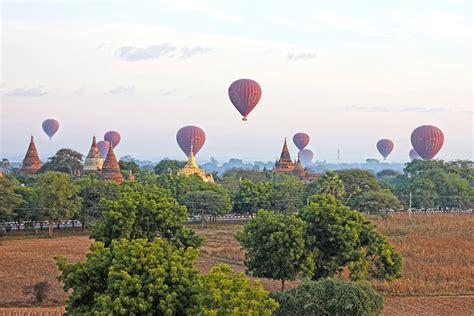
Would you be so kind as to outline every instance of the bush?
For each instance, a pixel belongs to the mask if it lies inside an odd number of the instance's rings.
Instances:
[[[274,292],[271,296],[279,302],[280,307],[273,315],[296,315],[300,316],[309,315],[379,315],[383,308],[383,297],[379,294],[367,283],[346,282],[333,279],[325,279],[314,282],[308,282],[301,285],[297,288],[289,290],[285,292]]]
[[[34,296],[37,303],[42,303],[47,297],[48,292],[50,287],[50,284],[44,281],[38,281],[40,282],[36,282],[34,286],[33,291]]]

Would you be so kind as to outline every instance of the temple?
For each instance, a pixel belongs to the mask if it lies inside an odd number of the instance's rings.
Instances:
[[[104,163],[104,162],[100,155],[99,149],[96,142],[96,138],[94,135],[91,147],[87,156],[85,159],[85,162],[83,170],[84,173],[95,172],[100,172]]]
[[[280,157],[280,159],[276,161],[275,166],[273,170],[273,172],[293,172],[295,168],[295,166],[291,159],[287,144],[286,138],[285,137],[284,143]]]
[[[29,174],[35,174],[41,167],[41,163],[35,144],[33,136],[31,136],[30,143],[24,159],[23,160],[22,166],[20,170],[19,169],[20,173]]]
[[[124,180],[120,170],[120,168],[113,150],[113,146],[110,144],[108,152],[105,161],[102,166],[101,179],[106,180],[110,180],[114,181],[118,183],[122,183]]]
[[[203,181],[213,183],[214,181],[212,174],[212,173],[208,176],[206,176],[205,172],[196,164],[194,155],[193,150],[193,145],[191,145],[190,151],[187,164],[182,169],[178,171],[178,175],[191,176],[189,175],[195,174],[199,176]]]
[[[302,178],[308,177],[309,175],[307,168],[304,168],[299,157],[298,158],[294,165],[295,165],[295,167],[293,173],[296,176]]]

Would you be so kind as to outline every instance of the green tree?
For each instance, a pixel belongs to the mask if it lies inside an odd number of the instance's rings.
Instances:
[[[34,187],[23,186],[19,186],[15,188],[15,193],[21,196],[22,202],[18,206],[15,211],[15,219],[18,223],[22,223],[22,222],[26,225],[35,221],[40,221],[41,230],[43,226],[42,221],[44,221],[44,216],[43,211],[38,205],[38,197],[37,192]]]
[[[73,315],[184,315],[195,308],[196,285],[198,273],[194,266],[199,252],[193,248],[179,248],[160,238],[156,238],[151,243],[146,239],[126,240],[128,239],[113,240],[110,248],[105,247],[103,243],[97,242],[91,246],[91,253],[87,254],[85,261],[73,264],[67,263],[66,258],[56,258],[61,275],[59,279],[64,283],[64,291],[71,291],[67,304],[67,313]]]
[[[231,268],[227,265],[221,264],[216,266],[207,274],[199,277],[198,282],[198,294],[196,299],[197,305],[195,309],[191,314],[196,315],[264,315],[270,316],[278,306],[275,300],[269,298],[269,294],[263,287],[259,280],[253,282],[243,273],[239,273],[233,274]]]
[[[77,195],[82,199],[82,206],[78,215],[80,221],[84,232],[88,222],[97,220],[101,217],[102,211],[100,204],[100,200],[103,199],[114,200],[118,198],[119,194],[119,187],[117,183],[113,181],[106,181],[100,180],[88,175],[89,176],[84,176],[77,180],[76,183],[80,188]]]
[[[343,196],[344,201],[349,207],[353,208],[358,209],[359,206],[358,201],[358,197],[362,194],[368,192],[376,191],[380,190],[380,187],[375,176],[371,172],[367,170],[357,169],[349,169],[345,170],[341,170],[336,172],[343,183],[345,189],[345,193]]]
[[[296,316],[327,315],[341,316],[350,315],[378,315],[382,312],[384,299],[382,295],[379,294],[367,283],[344,282],[339,280],[328,279],[318,281],[306,282],[296,288],[283,292],[278,292],[272,293],[272,297],[276,299],[280,305],[279,309],[273,314],[276,316]]]
[[[252,216],[260,209],[267,209],[270,207],[271,199],[270,201],[271,196],[272,188],[270,183],[266,182],[255,183],[249,180],[243,180],[239,182],[238,190],[234,193],[233,197],[234,207],[234,211],[241,213],[248,213]]]
[[[137,175],[140,171],[140,167],[135,161],[131,160],[132,161],[119,160],[119,164],[120,170],[124,171],[128,173],[128,171],[131,171],[133,175]]]
[[[387,190],[380,190],[376,191],[370,191],[362,193],[358,198],[358,204],[359,208],[357,210],[361,212],[375,214],[379,214],[383,211],[392,209],[396,210],[400,208],[401,204],[395,195],[391,191]]]
[[[167,174],[176,175],[178,170],[182,169],[186,164],[186,161],[183,161],[173,160],[165,158],[160,161],[154,168],[155,173],[159,175],[163,174]]]
[[[304,184],[299,178],[292,176],[288,176],[272,183],[272,187],[270,200],[271,204],[271,209],[279,212],[288,213],[288,214],[297,212],[305,204],[304,197]]]
[[[80,210],[81,204],[81,200],[76,195],[79,190],[79,187],[71,182],[70,177],[66,174],[59,172],[46,172],[38,177],[37,185],[35,188],[38,199],[38,207],[42,209],[43,216],[48,222],[48,233],[51,238],[53,234],[54,224],[62,220],[70,220]]]
[[[312,194],[330,194],[337,198],[343,197],[345,193],[345,188],[344,184],[336,173],[332,171],[326,171],[315,183],[315,192]]]
[[[236,237],[245,251],[245,261],[246,271],[252,276],[269,278],[277,280],[281,280],[281,288],[284,289],[286,280],[294,280],[299,275],[307,275],[312,268],[311,265],[313,261],[311,256],[307,256],[305,245],[305,232],[307,228],[305,223],[295,215],[287,215],[277,214],[271,211],[260,210],[255,218],[251,219],[245,226],[243,231],[237,233]]]
[[[399,175],[400,175],[400,173],[392,169],[384,169],[376,173],[376,175],[378,179],[387,178],[393,178]]]
[[[91,237],[98,241],[104,242],[106,246],[109,246],[113,240],[122,238],[131,239],[145,238],[151,241],[158,236],[166,239],[179,246],[190,247],[188,246],[198,247],[202,241],[194,232],[184,227],[181,223],[188,218],[188,213],[185,207],[178,204],[162,189],[154,185],[142,185],[136,184],[121,185],[121,192],[119,198],[115,200],[102,199],[100,205],[103,211],[101,220],[91,229]]]
[[[68,173],[73,176],[75,171],[81,171],[83,167],[82,162],[83,155],[80,153],[71,149],[63,148],[58,150],[56,154],[52,157],[48,158],[49,161],[40,168],[39,173],[42,173],[50,171],[56,171]]]
[[[311,252],[314,259],[313,279],[316,280],[327,277],[331,277],[340,272],[346,267],[348,268],[352,279],[359,279],[376,278],[388,280],[398,279],[401,275],[401,255],[386,240],[383,236],[376,231],[374,226],[363,214],[351,210],[329,194],[310,196],[309,205],[300,211],[299,216],[307,224],[306,237],[306,248]]]
[[[22,197],[15,192],[15,189],[18,185],[15,180],[10,178],[6,176],[2,176],[0,179],[0,223],[10,220],[15,215],[14,210],[22,201]]]
[[[201,221],[203,228],[204,226],[206,214],[212,217],[219,215],[228,213],[231,210],[232,206],[229,196],[227,195],[220,194],[214,191],[206,190],[201,191],[193,191],[186,194],[183,199],[183,203],[188,209],[191,213],[201,215]]]
[[[231,169],[226,170],[223,175],[223,178],[231,178],[235,180],[241,181],[242,180],[248,180],[254,183],[265,182],[267,181],[267,179],[263,173],[261,171],[252,169],[235,168],[231,168]]]

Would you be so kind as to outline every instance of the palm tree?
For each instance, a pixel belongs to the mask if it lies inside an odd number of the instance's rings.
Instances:
[[[344,185],[342,181],[336,173],[332,171],[328,171],[319,178],[318,183],[319,183],[317,193],[320,194],[330,194],[337,198],[342,198],[345,192]]]

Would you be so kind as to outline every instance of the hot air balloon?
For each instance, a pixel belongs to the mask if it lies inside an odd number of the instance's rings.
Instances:
[[[105,160],[106,157],[110,146],[110,143],[107,141],[102,140],[97,143],[97,145],[99,149],[101,157]]]
[[[197,154],[205,143],[206,137],[205,132],[200,128],[196,126],[185,126],[178,130],[176,137],[178,144],[184,153],[189,157],[191,145],[193,145],[193,154]]]
[[[417,150],[411,149],[409,152],[409,156],[411,160],[420,160],[421,158],[421,156],[415,151]]]
[[[391,140],[387,139],[382,139],[378,141],[376,146],[381,155],[386,159],[386,158],[392,151],[394,147],[394,143]]]
[[[296,133],[293,137],[293,141],[296,146],[300,151],[304,149],[308,144],[310,140],[310,138],[308,134],[300,132],[301,133]]]
[[[51,140],[54,134],[58,131],[59,127],[59,123],[57,120],[53,119],[47,119],[43,121],[42,126],[42,127],[44,131],[48,136],[50,140]]]
[[[299,151],[298,156],[301,160],[302,164],[305,166],[311,162],[314,156],[313,152],[309,149],[303,149]]]
[[[441,130],[434,126],[428,125],[424,125],[417,128],[412,132],[411,137],[411,142],[414,149],[419,154],[422,159],[427,160],[432,160],[442,147],[444,142],[444,136]]]
[[[233,82],[230,86],[228,90],[229,97],[232,103],[235,107],[243,116],[242,120],[246,121],[249,114],[256,106],[260,99],[262,93],[260,85],[256,81],[249,79],[240,79]]]
[[[121,137],[119,133],[115,131],[108,131],[104,136],[104,140],[111,143],[113,148],[114,148],[120,143]]]

